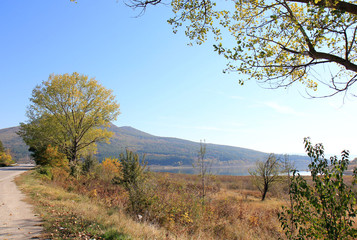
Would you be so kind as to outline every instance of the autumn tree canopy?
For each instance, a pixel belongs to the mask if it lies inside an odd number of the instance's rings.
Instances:
[[[222,1],[200,0],[138,0],[126,0],[127,5],[145,10],[147,6],[162,3],[171,5],[175,16],[167,21],[172,24],[175,32],[181,27],[185,27],[185,33],[192,43],[201,44],[211,37],[217,42],[214,46],[214,50],[227,59],[227,68],[223,71],[239,73],[239,83],[244,84],[245,79],[254,79],[269,88],[286,87],[295,83],[301,83],[309,90],[316,90],[321,86],[326,86],[330,90],[325,96],[331,96],[340,93],[354,93],[352,87],[357,80],[356,43],[357,21],[357,8],[356,1],[323,0],[247,0]]]
[[[36,86],[32,93],[31,102],[27,112],[28,123],[21,123],[19,134],[30,148],[35,158],[39,158],[45,153],[48,146],[56,147],[62,153],[66,155],[67,159],[71,162],[76,160],[87,151],[95,151],[97,142],[108,140],[113,134],[106,130],[110,122],[116,119],[119,113],[119,104],[116,102],[111,90],[107,90],[94,79],[74,72],[73,74],[51,75],[47,81],[43,81],[40,85]]]

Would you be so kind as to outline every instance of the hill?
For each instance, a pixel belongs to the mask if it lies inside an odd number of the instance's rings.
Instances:
[[[197,155],[200,145],[200,143],[176,138],[164,137],[160,137],[149,134],[128,126],[122,127],[111,125],[109,130],[114,132],[114,136],[110,139],[111,144],[102,143],[98,144],[98,150],[97,157],[100,161],[107,157],[114,156],[116,157],[127,148],[141,154],[146,154],[146,159],[149,165],[168,166],[191,166]],[[207,144],[206,157],[214,160],[214,166],[229,166],[233,165],[238,166],[242,166],[253,165],[256,160],[265,160],[268,154],[266,153],[244,148],[213,144]],[[3,143],[5,147],[10,148],[16,160],[23,162],[29,160],[29,154],[26,146],[22,140],[16,133],[20,127],[13,127],[0,130],[0,139]],[[309,158],[301,156],[295,155],[289,158],[294,161],[297,168],[302,169],[306,168]]]

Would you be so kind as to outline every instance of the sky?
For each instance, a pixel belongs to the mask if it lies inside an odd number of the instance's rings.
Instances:
[[[310,137],[313,143],[323,143],[328,154],[339,155],[342,150],[349,149],[352,155],[357,155],[356,130],[355,124],[357,120],[357,99],[352,97],[340,98],[308,99],[302,86],[295,85],[286,89],[264,89],[253,80],[247,81],[243,87],[238,84],[239,77],[236,73],[224,74],[225,60],[214,52],[210,41],[202,45],[187,46],[188,41],[182,28],[175,35],[167,21],[173,15],[169,6],[150,7],[143,16],[138,17],[139,12],[133,10],[116,0],[78,0],[76,4],[66,0],[0,0],[0,129],[16,126],[26,121],[26,110],[32,90],[35,86],[48,79],[50,74],[78,73],[94,77],[105,87],[112,90],[120,106],[121,113],[114,124],[118,126],[131,126],[145,132],[158,136],[181,138],[198,142],[202,140],[211,143],[242,147],[270,153],[304,153],[303,142],[304,137]]]

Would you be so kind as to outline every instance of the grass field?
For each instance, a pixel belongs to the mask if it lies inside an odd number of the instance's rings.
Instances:
[[[46,232],[43,237],[55,239],[212,239],[276,239],[283,237],[277,215],[283,205],[287,203],[286,187],[284,183],[275,186],[269,193],[266,201],[260,201],[260,194],[251,183],[249,176],[212,176],[209,181],[207,194],[204,205],[200,196],[200,178],[196,175],[157,173],[150,173],[146,195],[148,204],[144,212],[136,215],[129,211],[128,193],[120,186],[111,183],[93,175],[85,175],[75,178],[70,176],[63,171],[54,172],[52,181],[33,171],[23,175],[17,179],[18,186],[29,195],[29,199],[45,222],[44,227]]]

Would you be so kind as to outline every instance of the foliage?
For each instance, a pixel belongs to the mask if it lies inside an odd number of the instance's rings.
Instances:
[[[145,9],[149,5],[153,5],[170,2],[174,16],[167,21],[172,24],[175,32],[181,27],[185,27],[185,35],[194,43],[201,44],[210,38],[209,32],[217,42],[214,46],[214,50],[228,60],[226,71],[231,72],[237,72],[243,77],[238,80],[240,84],[244,84],[244,79],[255,79],[259,82],[273,88],[278,87],[286,87],[298,81],[309,89],[316,90],[320,81],[322,86],[326,85],[331,89],[330,95],[349,90],[356,81],[357,66],[356,61],[357,48],[356,44],[357,6],[354,1],[286,0],[282,1],[276,0],[243,0],[220,2],[222,1],[190,0],[154,0],[150,1],[134,0],[128,0],[130,6]],[[316,75],[320,70],[326,68],[332,73],[329,80]]]
[[[106,158],[105,159],[100,165],[102,169],[102,174],[101,178],[106,180],[110,182],[113,178],[118,177],[116,178],[121,178],[122,172],[122,165],[118,158]]]
[[[54,147],[50,145],[48,145],[46,149],[42,152],[41,151],[40,155],[35,158],[37,166],[38,165],[47,165],[51,167],[68,167],[68,162],[67,158],[65,154],[58,151],[58,146]]]
[[[120,184],[128,191],[129,195],[129,200],[131,204],[131,212],[138,214],[144,214],[146,209],[150,204],[148,193],[146,192],[147,188],[145,185],[145,178],[146,164],[144,160],[145,155],[140,162],[139,155],[127,149],[125,153],[121,153],[119,157],[122,168],[122,176],[113,178],[113,183]]]
[[[9,150],[5,151],[5,150],[1,152],[0,153],[0,167],[3,166],[8,166],[14,163],[14,162],[11,155]]]
[[[281,166],[279,161],[280,160],[276,158],[275,154],[270,154],[268,158],[265,162],[261,161],[257,161],[256,163],[256,167],[254,170],[250,171],[249,172],[252,177],[253,182],[262,194],[261,200],[264,201],[267,193],[270,188],[273,184],[281,179],[280,172],[281,174]]]
[[[0,167],[8,166],[14,163],[15,163],[12,158],[12,154],[11,156],[10,151],[9,149],[5,149],[2,142],[0,140]]]
[[[83,168],[82,164],[78,161],[73,161],[69,163],[69,165],[70,175],[76,178],[77,179],[81,178],[80,177],[83,173]]]
[[[106,89],[93,78],[89,79],[88,76],[72,73],[74,74],[51,75],[47,81],[44,81],[33,90],[32,95],[30,99],[31,103],[27,110],[28,123],[21,123],[20,131],[18,133],[35,154],[42,151],[49,144],[58,147],[59,151],[65,154],[70,162],[79,160],[80,156],[86,153],[95,151],[97,142],[108,140],[113,135],[103,127],[109,127],[110,121],[115,120],[119,113],[118,109],[119,107],[115,100],[111,90]]]
[[[51,167],[48,165],[43,165],[45,166],[40,166],[37,168],[36,169],[37,173],[43,178],[41,179],[52,180],[53,175],[52,174],[52,167]]]
[[[93,171],[97,166],[99,164],[97,159],[93,154],[89,154],[83,158],[83,162],[82,167],[84,169],[82,169],[84,173],[89,173]]]
[[[2,141],[0,141],[0,153],[5,152],[5,149],[3,145]]]
[[[331,157],[329,161],[324,157],[324,148],[322,144],[312,145],[309,138],[305,138],[305,148],[308,155],[311,159],[311,163],[308,168],[311,172],[312,180],[311,186],[302,176],[294,171],[290,187],[290,194],[292,197],[292,204],[290,208],[284,207],[279,216],[280,221],[286,236],[290,239],[356,239],[357,235],[357,230],[353,226],[356,215],[355,205],[356,203],[356,195],[353,191],[352,187],[346,184],[344,180],[344,174],[349,164],[349,155],[348,151],[343,151],[341,155],[342,159],[338,160],[336,156]],[[357,179],[356,170],[353,171],[353,186]]]

